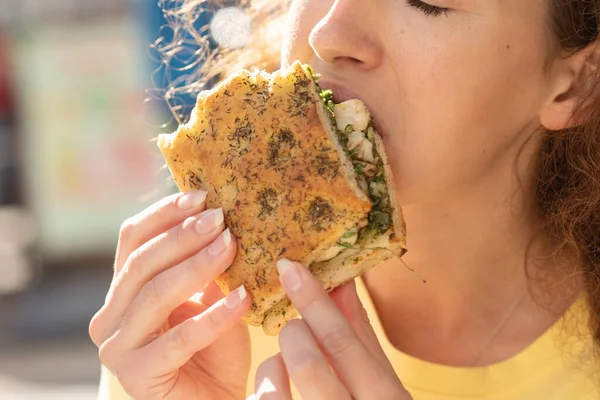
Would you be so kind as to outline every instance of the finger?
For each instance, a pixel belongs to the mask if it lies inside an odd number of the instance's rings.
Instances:
[[[124,346],[132,349],[144,344],[149,336],[158,331],[168,318],[172,311],[189,299],[196,292],[198,287],[203,287],[225,271],[232,262],[235,256],[236,242],[228,228],[211,244],[194,256],[189,258],[180,264],[161,273],[145,285],[127,310],[120,328],[121,338],[124,342]]]
[[[286,260],[280,260],[277,264],[281,282],[288,296],[306,322],[320,346],[324,350],[331,362],[332,366],[344,384],[355,397],[370,396],[371,383],[377,380],[386,372],[366,348],[343,315],[321,285],[303,265]]]
[[[215,281],[213,281],[206,285],[202,292],[199,293],[196,299],[207,306],[211,306],[224,297],[224,296],[220,288]]]
[[[171,327],[176,326],[188,319],[205,311],[218,301],[224,298],[223,293],[214,280],[207,285],[205,287],[202,292],[196,294],[183,304],[174,310],[169,317],[169,323]]]
[[[139,285],[146,282],[163,270],[188,258],[210,244],[224,229],[224,217],[222,209],[209,209],[195,216],[189,217],[181,223],[151,239],[132,252],[126,261],[124,266],[118,275],[113,286],[120,285],[119,295],[124,298],[131,296],[131,300],[135,296],[141,287]],[[109,292],[109,299],[113,293]],[[129,277],[133,274],[133,279]]]
[[[207,193],[203,191],[196,191],[198,192],[178,193],[164,198],[149,207],[140,213],[126,220],[121,227],[115,262],[115,277],[126,262],[126,260],[133,251],[154,237],[182,222],[185,218],[199,213],[204,210]]]
[[[99,312],[92,323],[95,327],[93,331],[93,340],[100,343],[116,332],[126,311],[145,284],[165,270],[181,262],[197,253],[217,238],[222,231],[224,219],[222,209],[208,210],[197,216],[187,218],[183,223],[155,237],[133,252],[127,260],[124,267],[113,282],[106,299],[106,303]]]
[[[330,293],[330,297],[338,307],[346,319],[350,324],[361,341],[372,355],[379,361],[379,363],[391,373],[395,373],[373,329],[366,311],[363,306],[357,294],[355,281],[352,281],[337,288]]]
[[[256,400],[292,400],[290,384],[289,379],[281,353],[269,358],[262,363],[257,370],[255,384]]]
[[[185,364],[194,354],[210,345],[221,336],[239,323],[250,307],[250,300],[245,290],[242,286],[211,307],[205,312],[183,322],[144,347],[133,351],[130,358],[124,365],[136,365],[140,367],[130,373],[134,375],[131,379],[141,379],[138,377],[157,377],[173,372]],[[110,358],[112,352],[107,350],[105,356]],[[111,343],[112,339],[106,343]]]
[[[186,320],[202,313],[206,311],[209,307],[202,303],[200,303],[190,299],[175,309],[171,314],[168,319],[169,325],[171,328],[176,326],[180,324]]]
[[[331,370],[329,364],[320,349],[307,324],[301,320],[291,320],[283,329],[279,337],[279,343],[286,370],[303,399],[328,400],[333,399],[337,400],[352,399],[349,392]]]

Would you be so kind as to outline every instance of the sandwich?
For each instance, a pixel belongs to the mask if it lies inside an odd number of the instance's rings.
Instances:
[[[249,325],[262,326],[267,335],[276,335],[288,321],[299,316],[279,283],[276,261],[284,258],[303,263],[328,292],[352,280],[384,261],[404,255],[406,233],[401,209],[398,203],[394,181],[381,138],[374,129],[370,115],[364,104],[358,98],[335,105],[331,90],[322,90],[318,83],[320,77],[309,66],[296,62],[288,68],[270,74],[263,71],[238,71],[212,89],[201,92],[188,122],[183,124],[173,133],[159,135],[158,145],[179,191],[204,190],[208,192],[207,208],[223,208],[226,224],[237,239],[238,251],[234,263],[216,280],[224,295],[243,284],[252,300],[252,307],[244,319]]]

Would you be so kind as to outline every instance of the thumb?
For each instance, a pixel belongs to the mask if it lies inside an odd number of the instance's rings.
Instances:
[[[369,351],[377,360],[381,365],[393,372],[393,368],[389,362],[382,348],[370,322],[368,315],[358,295],[355,282],[352,281],[337,288],[331,292],[331,297],[334,302],[348,321],[362,342]]]

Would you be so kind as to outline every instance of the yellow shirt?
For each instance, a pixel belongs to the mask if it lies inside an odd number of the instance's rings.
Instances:
[[[361,298],[383,347],[400,379],[415,400],[454,400],[463,399],[476,400],[600,400],[600,389],[597,384],[600,380],[600,366],[593,356],[593,342],[589,335],[585,335],[582,330],[572,326],[574,321],[579,321],[583,327],[586,314],[584,303],[580,301],[574,305],[564,318],[526,349],[509,360],[488,367],[463,368],[438,365],[423,361],[404,354],[393,348],[386,338],[369,297],[363,285],[359,283],[357,287]],[[253,378],[257,367],[262,361],[278,352],[277,339],[265,336],[260,328],[251,328],[252,342],[252,366],[249,385],[249,394],[253,389]],[[100,390],[99,400],[125,400],[129,398],[112,375],[103,369]]]

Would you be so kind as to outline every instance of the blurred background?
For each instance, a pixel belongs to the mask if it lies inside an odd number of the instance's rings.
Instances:
[[[87,327],[90,319],[102,304],[112,276],[112,260],[121,221],[173,190],[153,139],[158,133],[172,131],[176,126],[160,96],[172,82],[185,82],[185,66],[191,59],[180,58],[173,60],[174,66],[161,63],[159,54],[149,47],[160,35],[169,40],[162,9],[181,5],[178,0],[118,0],[0,0],[0,399],[95,399],[100,368],[95,347],[88,338]],[[214,46],[239,45],[239,28],[239,14],[233,3],[224,2],[198,17],[198,25],[209,24]],[[194,100],[192,96],[180,101],[184,109],[190,108]]]

